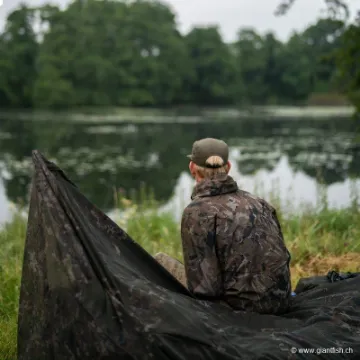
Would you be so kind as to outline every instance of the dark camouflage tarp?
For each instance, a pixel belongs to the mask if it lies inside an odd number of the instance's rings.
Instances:
[[[197,300],[146,252],[104,214],[87,200],[58,167],[44,159],[39,152],[33,152],[33,158],[35,166],[25,251],[19,310],[18,347],[18,360],[65,360],[80,359],[85,360],[138,359],[170,360],[311,359],[360,359],[360,276],[335,282],[320,281],[316,287],[298,294],[292,302],[290,311],[283,316],[265,315],[239,312],[235,313],[225,306]],[[308,348],[316,354],[303,353],[303,348]]]

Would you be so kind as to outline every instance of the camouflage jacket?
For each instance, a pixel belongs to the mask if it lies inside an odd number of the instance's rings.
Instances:
[[[264,200],[239,189],[236,182],[229,176],[223,175],[211,180],[205,180],[197,184],[192,195],[192,201],[184,210],[181,226],[181,233],[185,268],[189,289],[197,298],[225,302],[234,309],[264,313],[280,313],[286,310],[289,304],[291,291],[290,272],[289,268],[290,254],[285,246],[281,229],[275,209]]]

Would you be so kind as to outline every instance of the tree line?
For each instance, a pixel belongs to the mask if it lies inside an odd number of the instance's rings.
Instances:
[[[69,108],[83,106],[149,106],[164,107],[178,105],[238,105],[303,104],[311,102],[334,104],[344,101],[337,94],[344,94],[351,102],[360,107],[360,28],[358,24],[347,24],[341,20],[322,18],[301,32],[294,32],[287,42],[280,41],[273,33],[260,34],[252,28],[240,28],[235,43],[224,42],[216,26],[196,27],[186,34],[181,34],[177,27],[175,14],[169,6],[157,1],[114,1],[74,0],[64,10],[52,5],[33,8],[23,5],[8,15],[5,28],[0,37],[0,108]]]

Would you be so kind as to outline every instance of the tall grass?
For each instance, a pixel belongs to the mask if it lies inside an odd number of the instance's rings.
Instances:
[[[300,214],[285,214],[280,205],[279,199],[274,193],[270,202],[276,207],[286,243],[292,255],[291,267],[293,286],[298,281],[300,277],[318,274],[323,274],[332,269],[344,271],[360,271],[360,212],[356,192],[351,203],[347,209],[336,210],[328,209],[326,197],[320,196],[318,205],[313,208],[308,208]],[[180,235],[180,224],[175,222],[171,214],[158,212],[159,205],[150,191],[143,188],[138,192],[127,195],[119,192],[115,193],[115,204],[122,212],[122,216],[119,220],[119,225],[127,231],[131,237],[139,243],[151,254],[162,251],[182,261],[182,249]],[[16,339],[18,302],[24,241],[26,233],[26,222],[21,216],[16,216],[11,223],[6,225],[0,233],[0,360],[16,360]]]
[[[21,274],[22,258],[26,228],[26,222],[19,216],[15,216],[12,222],[8,224],[0,232],[0,360],[16,360],[16,346],[17,318],[18,302]]]

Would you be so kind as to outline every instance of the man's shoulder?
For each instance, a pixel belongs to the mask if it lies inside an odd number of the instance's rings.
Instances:
[[[238,195],[241,202],[241,199],[249,205],[254,207],[260,207],[264,209],[264,210],[273,211],[274,207],[267,201],[261,197],[260,197],[249,192],[243,190],[239,190],[239,194]]]
[[[185,230],[199,234],[205,233],[209,231],[209,228],[213,222],[215,218],[216,212],[207,202],[202,199],[194,200],[184,209],[182,217],[181,227],[182,231]]]
[[[185,207],[184,212],[184,214],[193,214],[198,213],[198,214],[202,213],[207,212],[211,209],[212,204],[214,204],[214,201],[211,201],[211,198],[197,198],[193,200]]]
[[[242,198],[241,194],[237,191],[237,192],[213,196],[197,198],[193,199],[189,204],[184,210],[183,216],[200,217],[209,217],[216,216],[220,218],[224,217],[231,218],[235,212],[241,211],[247,208],[245,198]]]
[[[196,198],[190,202],[184,210],[184,215],[200,216],[201,214],[214,215],[220,215],[225,212],[229,217],[230,213],[237,213],[241,212],[250,213],[254,211],[259,211],[268,213],[275,211],[272,205],[262,198],[255,195],[249,192],[240,189],[235,192],[216,196]]]

